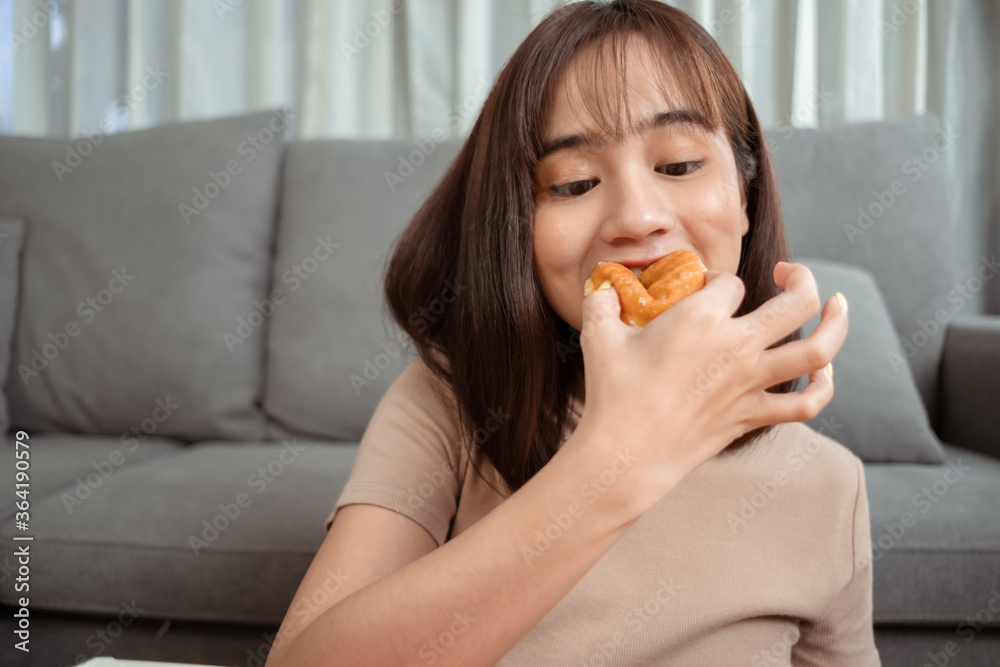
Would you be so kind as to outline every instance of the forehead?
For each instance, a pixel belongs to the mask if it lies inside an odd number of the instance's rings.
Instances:
[[[685,76],[677,76],[670,62],[641,33],[607,38],[584,47],[573,58],[551,92],[550,113],[544,124],[543,144],[551,150],[554,141],[571,134],[581,135],[588,139],[587,143],[604,143],[621,141],[652,126],[666,126],[705,136],[717,133],[719,129],[711,102],[695,94],[690,72]]]

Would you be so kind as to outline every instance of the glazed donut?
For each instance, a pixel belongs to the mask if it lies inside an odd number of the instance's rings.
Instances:
[[[633,271],[619,263],[609,262],[600,262],[584,285],[585,297],[607,282],[614,287],[619,297],[621,308],[621,320],[626,324],[640,328],[644,327],[653,319],[684,298],[703,288],[705,284],[704,273],[707,269],[695,253],[683,249],[669,254],[648,267],[637,277]]]

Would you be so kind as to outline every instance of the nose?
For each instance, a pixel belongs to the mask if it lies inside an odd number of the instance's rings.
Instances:
[[[609,182],[605,182],[606,207],[601,232],[602,240],[610,244],[621,243],[632,240],[639,241],[651,236],[666,234],[677,225],[676,212],[669,199],[661,188],[657,188],[656,174],[650,171],[646,174],[644,169],[634,169]]]

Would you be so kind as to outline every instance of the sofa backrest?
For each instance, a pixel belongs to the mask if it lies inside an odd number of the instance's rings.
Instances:
[[[0,217],[21,218],[26,224],[21,258],[18,313],[5,389],[14,426],[28,430],[108,434],[145,440],[151,434],[191,440],[214,438],[245,440],[265,438],[268,420],[260,408],[265,338],[257,332],[252,306],[267,290],[283,144],[281,137],[291,115],[277,109],[232,117],[175,123],[107,136],[98,131],[76,139],[0,136]]]
[[[403,229],[460,149],[462,139],[369,141],[325,140],[293,142],[287,146],[283,183],[283,196],[272,285],[286,301],[276,306],[270,325],[265,409],[275,421],[272,437],[301,433],[339,440],[359,439],[380,397],[409,361],[416,359],[415,351],[388,314],[382,299],[384,268],[395,236]],[[792,257],[819,257],[862,266],[873,273],[887,300],[898,335],[912,344],[915,352],[908,360],[933,424],[937,370],[943,342],[943,326],[931,333],[936,311],[946,308],[952,278],[945,168],[938,122],[932,117],[915,117],[900,121],[862,124],[822,130],[775,128],[767,131],[782,200],[782,209]],[[340,245],[330,251],[330,261],[321,260],[324,240]],[[316,263],[306,260],[318,252]],[[429,315],[437,305],[427,304]]]
[[[872,272],[887,302],[905,360],[910,367],[933,427],[937,425],[937,373],[943,348],[945,324],[967,301],[953,290],[958,274],[951,262],[951,227],[946,156],[955,139],[930,115],[893,121],[847,125],[829,129],[774,129],[768,133],[782,204],[783,218],[793,260],[797,257],[818,257],[860,266]],[[961,277],[972,277],[975,266]]]
[[[419,140],[319,140],[291,142],[286,148],[281,207],[272,285],[278,299],[269,323],[268,365],[264,405],[273,422],[270,437],[287,437],[297,434],[347,441],[359,439],[382,395],[409,362],[417,358],[415,348],[388,314],[382,297],[384,272],[394,238],[401,232],[461,147],[461,140],[437,141],[430,138]],[[426,306],[440,316],[439,303]]]

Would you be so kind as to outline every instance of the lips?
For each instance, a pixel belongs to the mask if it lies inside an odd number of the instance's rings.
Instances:
[[[628,261],[618,261],[616,262],[628,268],[646,268],[660,259],[666,256],[666,254],[657,256],[648,259]]]
[[[638,277],[640,277],[642,272],[651,265],[663,258],[666,254],[646,259],[639,260],[619,261],[615,262],[629,269]]]
[[[634,275],[639,279],[645,269],[668,256],[680,250],[685,250],[697,254],[693,249],[682,247],[673,248],[660,254],[636,259],[602,259],[598,264],[609,262],[617,263],[631,270]]]

